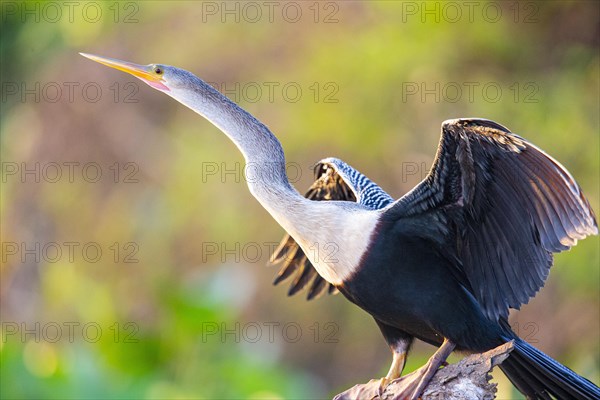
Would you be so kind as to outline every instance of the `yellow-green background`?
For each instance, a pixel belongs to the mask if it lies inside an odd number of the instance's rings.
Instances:
[[[123,100],[133,78],[78,56],[81,51],[143,63],[165,63],[188,69],[206,80],[232,87],[242,106],[264,121],[282,141],[289,162],[301,168],[294,185],[303,192],[312,181],[311,164],[329,155],[349,161],[397,198],[411,188],[426,172],[434,156],[441,122],[449,118],[475,116],[497,120],[549,152],[571,171],[585,191],[594,209],[599,211],[599,8],[596,2],[451,3],[415,2],[297,2],[303,16],[294,24],[281,15],[286,3],[274,2],[273,22],[269,21],[265,2],[255,2],[264,14],[255,23],[246,2],[149,2],[96,3],[104,13],[97,23],[93,14],[83,17],[84,2],[76,2],[72,21],[63,5],[61,19],[42,3],[25,3],[35,14],[21,15],[25,2],[2,2],[18,8],[3,8],[1,26],[2,84],[35,85],[94,82],[103,89],[98,102],[87,101],[79,90],[52,103],[47,96],[6,95],[1,104],[1,154],[3,165],[47,166],[51,162],[98,163],[106,179],[90,184],[77,175],[72,183],[64,177],[55,183],[6,175],[1,187],[2,242],[31,246],[56,242],[98,243],[105,252],[101,262],[88,263],[77,252],[73,263],[64,256],[57,262],[38,262],[4,254],[1,273],[1,396],[7,398],[326,398],[357,383],[384,375],[392,358],[372,319],[338,294],[306,303],[301,295],[288,299],[285,287],[270,286],[275,269],[266,267],[269,244],[278,241],[283,231],[251,196],[239,174],[205,176],[207,165],[240,170],[241,155],[220,131],[176,102],[139,82],[131,103]],[[511,321],[522,336],[572,368],[599,384],[599,243],[596,237],[585,240],[570,252],[558,255],[545,289]],[[263,338],[257,344],[228,335],[201,336],[208,324],[240,331],[259,325]],[[41,328],[59,324],[65,329],[56,344],[24,332],[8,335],[6,329],[14,324],[35,330],[36,321]],[[64,323],[97,323],[104,331],[99,341],[91,344],[77,329],[70,343]],[[138,245],[137,263],[114,262],[109,247],[115,242],[122,246],[130,241]],[[109,166],[137,165],[136,183],[113,182]],[[434,348],[419,344],[410,356],[408,368],[413,369],[425,361]],[[280,327],[290,323],[300,326],[303,334],[296,343],[284,340]],[[304,91],[298,101],[287,100],[280,89],[290,83]],[[519,398],[500,372],[500,398]],[[257,102],[241,91],[250,84],[265,89]],[[485,85],[502,88],[498,102],[481,92]],[[405,93],[413,85],[434,90],[423,98]],[[131,344],[123,339],[132,326],[138,329]],[[222,14],[224,7],[240,9],[238,16]],[[216,255],[206,254],[206,244],[217,244]],[[277,86],[271,100],[265,87],[267,82]],[[269,323],[276,324],[273,343],[268,339]],[[121,90],[116,102],[110,87],[116,84]],[[317,99],[310,87],[316,83],[322,91]],[[116,341],[110,328],[116,325],[121,335]],[[328,103],[323,96],[334,88],[336,92]],[[468,85],[476,87],[470,99]]]

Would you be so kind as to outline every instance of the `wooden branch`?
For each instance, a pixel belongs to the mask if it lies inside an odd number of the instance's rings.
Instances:
[[[513,348],[513,341],[484,353],[470,355],[457,363],[449,365],[437,371],[421,398],[423,400],[491,400],[495,398],[496,384],[488,382],[492,378],[489,374],[494,367],[506,359]],[[379,399],[378,390],[381,379],[374,379],[365,384],[359,384],[335,396],[333,400],[352,400]],[[411,381],[410,377],[416,372],[392,382],[384,391],[381,398],[385,400],[404,400],[401,395],[405,388]]]

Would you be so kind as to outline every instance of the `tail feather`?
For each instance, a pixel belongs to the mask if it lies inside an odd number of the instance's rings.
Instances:
[[[544,371],[540,371],[536,367],[531,365],[531,360],[525,359],[516,353],[512,360],[516,373],[521,379],[525,380],[529,387],[524,392],[529,398],[538,399],[538,398],[551,400],[550,394],[559,399],[571,399],[573,398],[571,394],[564,390],[552,379],[548,379]]]
[[[535,400],[541,399],[546,400],[552,397],[562,400],[572,399],[583,400],[600,400],[600,389],[590,381],[580,376],[542,352],[521,339],[515,337],[513,351],[500,367],[515,386],[530,399]]]
[[[535,393],[538,398],[545,400],[552,400],[545,390],[545,388],[538,378],[532,375],[532,373],[520,363],[514,359],[510,361],[506,361],[499,366],[508,378],[521,393],[526,394],[530,397]]]
[[[544,388],[536,387],[531,383],[535,384],[536,380],[532,379],[532,378],[528,372],[523,370],[520,366],[514,365],[514,363],[505,362],[499,366],[514,386],[522,393],[534,393],[539,392]],[[548,395],[544,400],[550,399]]]

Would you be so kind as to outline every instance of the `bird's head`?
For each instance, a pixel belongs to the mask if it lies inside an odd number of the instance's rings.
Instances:
[[[248,137],[247,132],[251,130],[260,131],[264,135],[274,138],[269,143],[282,151],[279,143],[270,132],[266,126],[210,85],[190,72],[173,66],[158,64],[141,65],[129,62],[83,53],[79,53],[83,56],[105,65],[128,73],[138,78],[150,86],[166,94],[207,119],[230,137],[235,137],[236,144]]]
[[[150,86],[156,89],[167,93],[174,96],[174,93],[169,93],[178,89],[187,87],[193,81],[198,81],[197,77],[187,71],[174,67],[166,65],[158,64],[141,65],[116,59],[98,56],[85,53],[79,53],[83,56],[92,60],[113,68],[126,72],[138,78]]]

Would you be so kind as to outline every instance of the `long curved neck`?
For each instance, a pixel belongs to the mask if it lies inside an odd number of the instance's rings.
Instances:
[[[378,218],[372,213],[357,212],[350,205],[344,206],[328,201],[312,201],[303,197],[291,186],[287,177],[284,154],[280,143],[265,125],[204,82],[197,78],[186,88],[166,93],[210,121],[227,135],[237,146],[244,156],[247,164],[246,171],[247,183],[252,194],[285,230],[296,240],[319,274],[331,283],[340,284],[353,274],[367,248],[371,235],[375,228]]]
[[[281,144],[268,128],[254,117],[202,80],[199,79],[194,87],[166,93],[211,122],[229,137],[241,151],[246,161],[246,179],[251,193],[276,220],[287,229],[287,215],[294,206],[305,200],[290,184],[286,172],[285,157]]]

